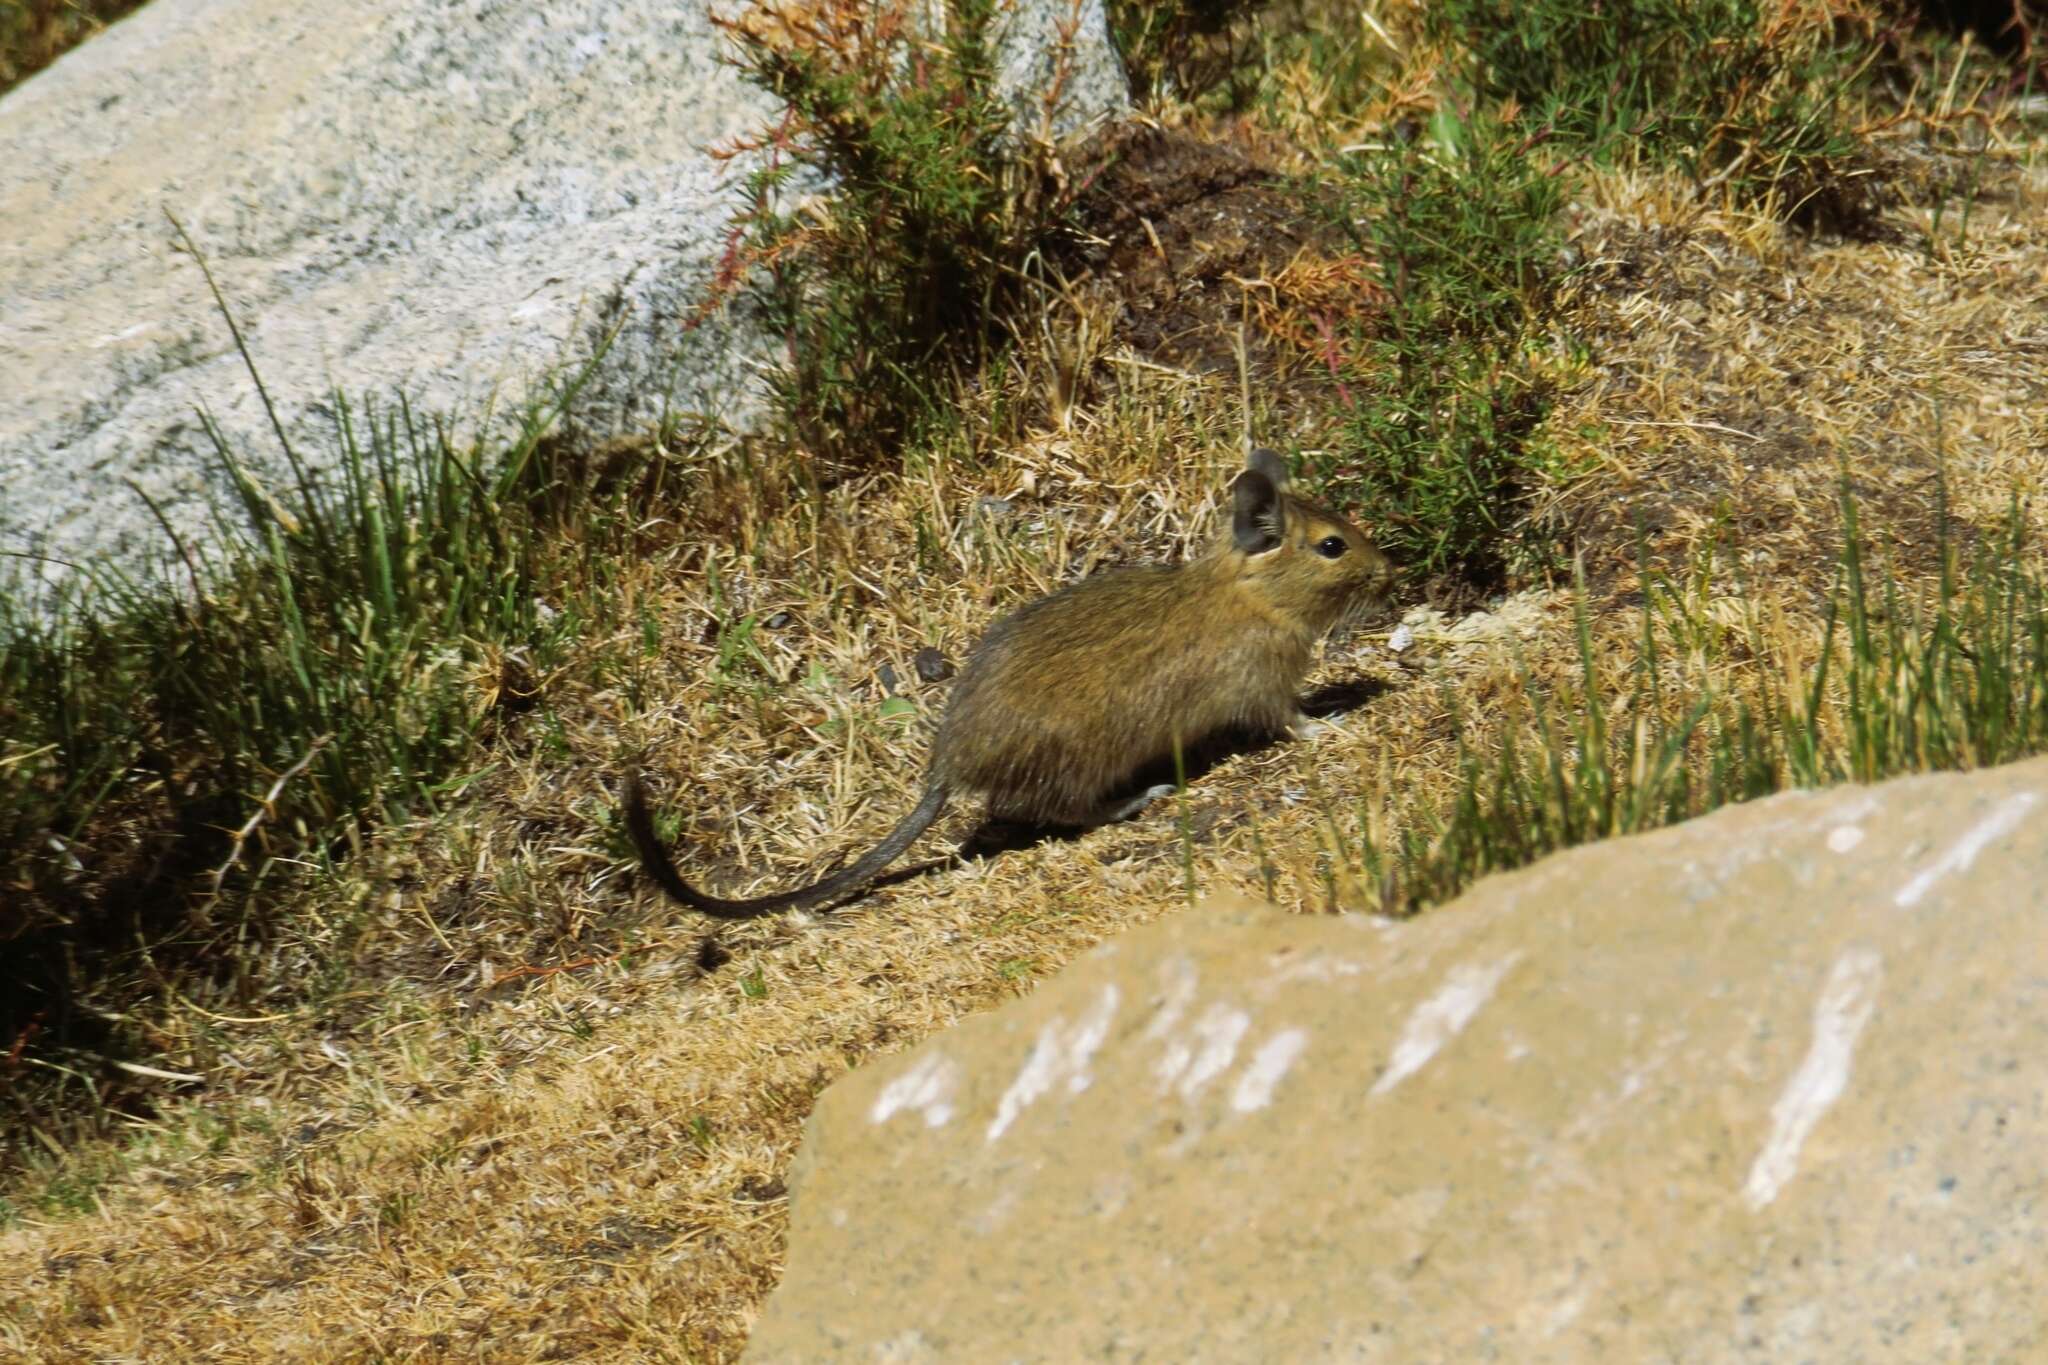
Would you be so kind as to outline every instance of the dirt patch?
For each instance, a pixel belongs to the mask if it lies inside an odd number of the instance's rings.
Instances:
[[[1095,243],[1073,258],[1088,271],[1089,294],[1114,310],[1114,340],[1137,357],[1199,375],[1237,376],[1239,339],[1243,336],[1247,365],[1259,381],[1315,379],[1302,368],[1300,348],[1279,339],[1259,320],[1258,302],[1270,299],[1291,268],[1344,255],[1346,245],[1309,215],[1299,194],[1287,187],[1277,170],[1245,146],[1205,138],[1187,130],[1128,124],[1111,135],[1109,168],[1080,200],[1081,223]]]

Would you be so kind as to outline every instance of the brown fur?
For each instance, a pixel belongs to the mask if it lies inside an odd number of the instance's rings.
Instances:
[[[837,898],[859,890],[936,818],[948,797],[983,795],[991,817],[1037,824],[1083,826],[1103,822],[1127,807],[1114,799],[1143,768],[1226,728],[1282,733],[1302,726],[1296,691],[1308,669],[1315,640],[1355,606],[1384,599],[1394,579],[1391,564],[1358,530],[1334,514],[1285,492],[1285,466],[1261,449],[1235,483],[1232,535],[1208,554],[1187,564],[1107,571],[1028,604],[994,623],[972,654],[956,684],[932,752],[926,798],[876,849],[843,872],[800,890],[739,902],[707,896],[682,882],[653,833],[636,776],[628,784],[627,821],[648,871],[672,896],[710,914],[743,917]],[[1345,552],[1331,559],[1314,548],[1332,536],[1343,540]]]

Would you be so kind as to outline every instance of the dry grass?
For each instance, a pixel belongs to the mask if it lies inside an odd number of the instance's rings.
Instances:
[[[1646,177],[1606,176],[1591,181],[1574,246],[1588,265],[1578,284],[1578,317],[1603,374],[1556,417],[1561,430],[1598,429],[1598,475],[1565,492],[1550,512],[1578,529],[1595,580],[1623,584],[1635,573],[1634,527],[1641,524],[1656,562],[1681,565],[1709,539],[1726,536],[1755,580],[1823,586],[1838,543],[1834,515],[1842,475],[1850,477],[1877,543],[1901,568],[1932,568],[1939,475],[1963,537],[2003,521],[2016,494],[2038,527],[2046,510],[2036,504],[2048,441],[2048,289],[2041,224],[2048,209],[2048,171],[2041,141],[1996,123],[1974,148],[1937,156],[1903,145],[1894,154],[1921,161],[1880,241],[1839,241],[1788,234],[1758,216],[1692,209],[1687,187]],[[1976,197],[1967,211],[1945,195],[1957,183],[1975,183]]]
[[[933,863],[838,913],[717,927],[659,901],[627,868],[611,795],[622,762],[641,752],[688,812],[681,857],[723,890],[780,885],[881,833],[912,797],[940,688],[919,682],[912,658],[929,645],[957,660],[993,614],[1100,564],[1181,554],[1210,535],[1243,420],[1234,376],[1196,376],[1113,351],[1105,329],[1078,328],[989,391],[962,427],[960,457],[838,488],[815,502],[738,450],[703,469],[672,519],[643,527],[644,555],[622,572],[619,633],[586,643],[499,744],[498,763],[443,820],[383,833],[355,858],[305,871],[265,978],[312,984],[234,1016],[175,1008],[163,1025],[166,1066],[208,1076],[207,1086],[122,1138],[43,1159],[9,1194],[23,1217],[0,1241],[0,1354],[26,1360],[725,1359],[735,1354],[782,1261],[784,1175],[814,1094],[849,1067],[1022,991],[1093,943],[1182,906],[1189,888],[1244,887],[1306,914],[1367,904],[1340,854],[1350,819],[1390,792],[1426,799],[1456,776],[1446,685],[1470,717],[1577,671],[1568,595],[1536,582],[1485,619],[1444,623],[1396,658],[1373,633],[1333,646],[1316,681],[1385,686],[1320,739],[1230,756],[1192,783],[1184,810],[963,863],[934,835],[906,863]],[[1834,549],[1834,482],[1845,463],[1865,490],[1865,517],[1908,572],[1923,544],[1938,456],[1959,516],[1983,524],[2048,473],[2041,414],[2048,387],[2048,184],[2042,146],[1998,124],[1966,235],[1933,220],[1932,180],[1911,182],[1894,241],[1805,241],[1755,218],[1697,210],[1667,182],[1596,178],[1581,205],[1575,247],[1591,265],[1570,311],[1598,370],[1550,415],[1553,434],[1594,470],[1540,513],[1574,529],[1598,588],[1600,642],[1618,658],[1638,628],[1626,595],[1640,510],[1654,556],[1673,566],[1723,545],[1771,614],[1783,657],[1811,644],[1811,602]],[[1096,377],[1035,434],[1013,441],[991,424],[1007,399],[1060,386],[1077,368]],[[922,715],[885,715],[884,668]],[[1251,414],[1263,437],[1283,415]]]

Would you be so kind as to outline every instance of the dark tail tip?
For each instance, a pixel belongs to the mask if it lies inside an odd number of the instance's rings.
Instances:
[[[671,897],[688,905],[692,898],[690,891],[682,882],[654,825],[642,776],[637,768],[628,772],[624,786],[622,807],[624,823],[644,871]]]
[[[752,900],[730,900],[705,894],[688,885],[677,870],[668,851],[655,828],[641,774],[637,769],[629,771],[624,785],[622,806],[624,823],[644,871],[668,897],[681,904],[714,917],[732,919],[752,918],[801,903],[801,893],[765,897]]]
[[[883,840],[844,870],[799,889],[746,900],[734,900],[708,895],[684,883],[655,829],[640,774],[637,770],[628,773],[623,790],[623,819],[645,872],[672,900],[718,918],[745,919],[787,909],[802,909],[850,895],[864,888],[935,820],[949,797],[944,785],[933,784],[919,803]]]

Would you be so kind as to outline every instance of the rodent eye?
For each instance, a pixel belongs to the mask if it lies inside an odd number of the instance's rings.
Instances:
[[[1334,559],[1343,555],[1347,548],[1346,542],[1341,536],[1331,535],[1317,542],[1314,548],[1316,552],[1326,558]]]

